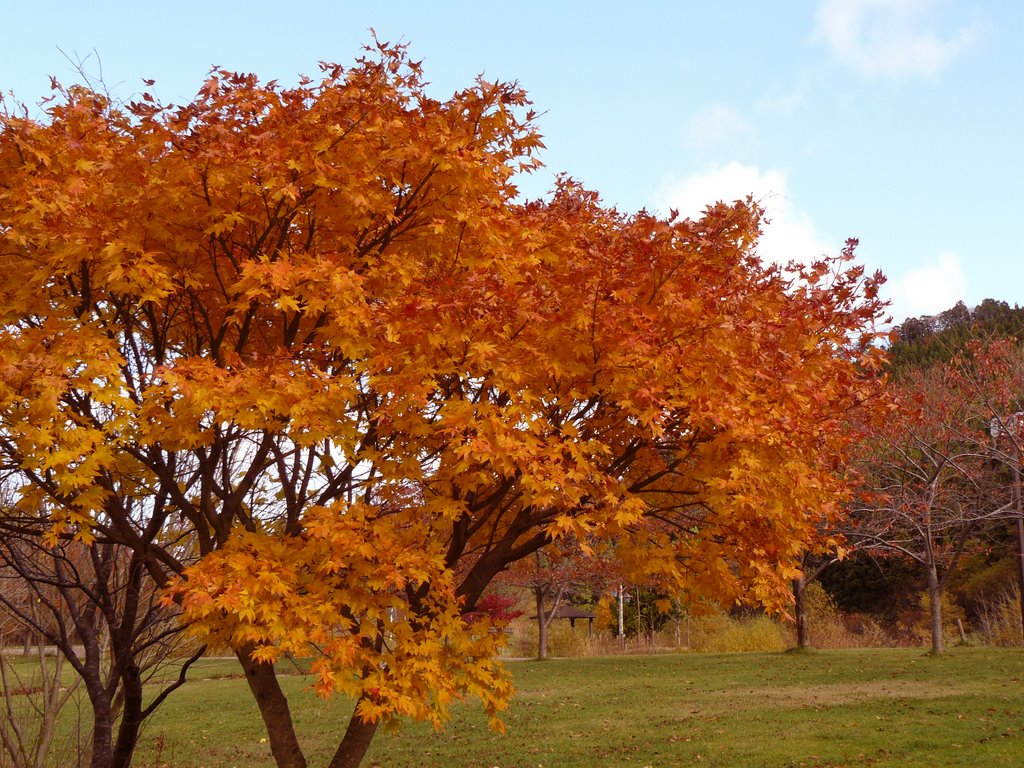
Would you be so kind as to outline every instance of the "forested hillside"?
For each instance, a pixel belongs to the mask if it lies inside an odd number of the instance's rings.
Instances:
[[[1012,335],[1024,341],[1024,307],[1010,306],[1008,302],[987,298],[973,308],[969,308],[961,301],[951,308],[936,315],[909,318],[894,329],[894,338],[889,350],[892,371],[897,374],[909,368],[922,368],[936,362],[950,360],[970,339]]]

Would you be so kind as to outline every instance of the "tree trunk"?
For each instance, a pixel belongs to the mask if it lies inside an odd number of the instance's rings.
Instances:
[[[328,768],[358,768],[369,748],[378,726],[378,722],[365,722],[354,712],[351,717],[343,739],[330,763]]]
[[[296,736],[287,700],[280,687],[273,665],[253,661],[251,657],[254,646],[247,645],[235,652],[245,672],[247,681],[257,703],[267,731],[273,757],[278,768],[306,768],[306,762]]]
[[[143,684],[140,672],[129,652],[124,654],[129,665],[123,672],[121,676],[124,701],[122,705],[122,715],[113,749],[111,764],[112,768],[129,768],[137,745],[139,733],[142,722]]]
[[[941,654],[945,651],[944,644],[942,622],[942,610],[941,606],[942,590],[934,563],[930,564],[927,569],[930,610],[930,626],[932,646],[932,653]]]
[[[101,673],[101,660],[105,651],[93,622],[92,612],[87,605],[85,610],[75,616],[75,625],[78,630],[84,653],[84,665],[80,674],[86,689],[93,716],[89,763],[92,768],[109,768],[111,763],[113,744],[114,713],[112,709],[112,691],[108,691],[103,681]],[[67,651],[66,656],[70,656],[70,648],[60,647],[61,652]]]
[[[121,607],[121,621],[119,626],[110,626],[109,641],[121,682],[120,693],[121,699],[120,706],[121,716],[112,756],[111,768],[130,768],[143,719],[143,683],[142,674],[133,651],[133,628],[137,626],[144,571],[141,556],[135,552],[130,560],[124,592],[124,601]],[[101,573],[102,564],[97,561],[95,566],[97,574]],[[110,551],[111,560],[117,553]],[[106,592],[105,586],[101,586],[102,592]]]
[[[544,592],[543,588],[535,586],[534,588],[538,627],[538,651],[537,656],[539,660],[544,660],[548,658],[548,633],[549,623],[546,619],[544,612]]]
[[[807,628],[807,609],[805,595],[806,581],[802,578],[793,579],[792,586],[795,602],[794,608],[797,638],[797,647],[801,649],[808,649],[810,646]]]
[[[90,701],[93,711],[93,726],[91,740],[91,768],[109,768],[112,757],[112,742],[113,718],[109,705],[109,701],[103,701],[103,694],[97,695],[95,690],[89,689]]]

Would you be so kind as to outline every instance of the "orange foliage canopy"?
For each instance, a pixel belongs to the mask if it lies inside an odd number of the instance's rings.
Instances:
[[[495,637],[461,618],[495,574],[558,536],[612,539],[624,567],[704,596],[779,605],[802,551],[844,500],[845,419],[871,396],[870,330],[880,310],[874,278],[849,263],[853,252],[789,270],[759,262],[755,252],[762,212],[751,201],[712,205],[699,220],[620,214],[572,181],[561,180],[548,201],[518,203],[514,174],[535,167],[540,141],[520,89],[483,81],[443,102],[430,98],[403,50],[381,45],[350,70],[325,66],[322,80],[287,88],[216,70],[190,105],[165,107],[148,95],[123,108],[85,87],[60,90],[41,121],[9,111],[0,118],[0,449],[22,483],[22,509],[50,516],[52,535],[113,539],[147,551],[149,571],[179,600],[196,634],[268,662],[284,651],[317,655],[318,689],[360,696],[359,714],[371,721],[400,713],[440,721],[450,700],[467,693],[481,697],[493,713],[503,707],[511,688],[493,657]]]

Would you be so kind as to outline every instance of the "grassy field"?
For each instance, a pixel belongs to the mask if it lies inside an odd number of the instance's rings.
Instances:
[[[419,725],[405,724],[395,731],[379,734],[365,765],[383,768],[465,766],[551,768],[585,766],[805,766],[1018,766],[1024,763],[1024,650],[959,648],[939,659],[915,650],[867,650],[769,654],[686,654],[510,663],[519,692],[506,718],[507,736],[489,733],[476,706],[458,707],[446,733],[436,734]],[[243,680],[219,677],[238,672],[232,662],[206,662],[200,676],[171,698],[146,729],[136,765],[145,768],[252,768],[272,765],[259,718]],[[304,689],[310,682],[297,675],[285,681],[298,702],[294,713],[312,766],[324,765],[340,734],[348,707],[344,700],[321,701]]]

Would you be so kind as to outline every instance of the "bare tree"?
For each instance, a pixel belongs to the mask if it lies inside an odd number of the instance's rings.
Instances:
[[[33,643],[34,635],[23,617],[29,617],[35,624],[42,620],[38,604],[32,598],[32,590],[18,578],[11,578],[10,568],[0,568],[0,589],[4,605],[13,604],[20,606],[19,611],[0,610],[0,680],[3,715],[0,719],[0,765],[16,768],[40,768],[53,760],[69,763],[67,751],[74,747],[68,744],[57,744],[55,738],[58,720],[66,705],[74,700],[80,679],[67,684],[63,678],[66,659],[40,643]],[[16,658],[7,653],[10,639],[28,649]]]
[[[577,590],[587,588],[600,592],[607,586],[608,576],[613,567],[611,560],[596,553],[589,555],[577,550],[571,543],[567,546],[552,545],[516,563],[503,573],[500,580],[515,586],[527,589],[533,598],[536,614],[538,633],[538,659],[546,659],[548,655],[548,641],[550,628],[564,602]]]
[[[963,555],[985,522],[1004,518],[1013,510],[1007,487],[993,471],[985,423],[978,419],[978,402],[972,387],[957,364],[941,365],[909,375],[894,384],[895,409],[887,421],[876,426],[861,447],[860,460],[868,491],[853,508],[848,539],[861,549],[871,552],[900,554],[921,564],[926,572],[930,609],[931,646],[934,653],[944,652],[941,600],[944,589]]]
[[[5,588],[0,590],[0,603],[6,612],[58,654],[50,679],[60,681],[56,668],[68,663],[82,683],[92,710],[92,725],[87,748],[78,755],[78,766],[125,768],[130,764],[142,724],[171,693],[185,682],[188,667],[202,655],[203,649],[196,649],[186,657],[181,657],[177,610],[161,601],[159,592],[143,565],[141,554],[115,542],[97,541],[90,546],[78,541],[51,537],[45,520],[6,517],[0,537],[0,565]],[[143,700],[143,685],[150,678],[166,676],[169,664],[178,671],[147,704]],[[53,707],[67,699],[50,690],[41,731],[50,727],[46,720]]]

